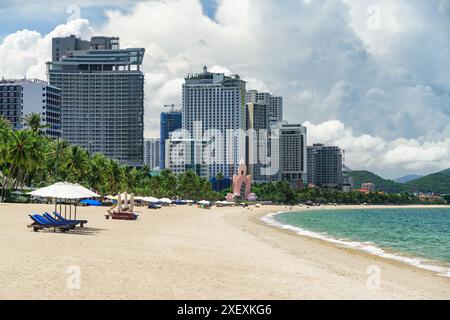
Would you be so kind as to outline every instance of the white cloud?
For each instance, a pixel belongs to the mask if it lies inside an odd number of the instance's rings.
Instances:
[[[353,169],[370,169],[388,176],[394,178],[409,172],[426,173],[450,167],[450,138],[440,140],[420,141],[416,139],[409,139],[399,138],[391,141],[387,141],[378,136],[366,135],[357,135],[351,127],[347,127],[341,122],[337,120],[332,120],[316,125],[308,122],[304,123],[308,130],[308,144],[319,143],[323,143],[331,145],[337,145],[344,149],[346,154],[346,165]]]
[[[85,37],[89,35],[91,31],[87,20],[78,19],[80,20],[74,20],[64,25],[57,26],[51,33],[43,36],[39,33],[35,31],[25,30],[18,31],[5,37],[3,41],[0,45],[0,76],[7,78],[22,78],[24,77],[45,79],[46,69],[45,62],[51,60],[51,43],[53,37],[62,36],[68,36],[72,34],[80,35]]]

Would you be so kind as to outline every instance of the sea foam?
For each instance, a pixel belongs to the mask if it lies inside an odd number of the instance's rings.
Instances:
[[[447,268],[440,266],[430,264],[419,258],[406,257],[399,254],[390,253],[370,242],[360,242],[343,239],[338,239],[327,234],[315,232],[305,229],[276,221],[274,217],[279,214],[285,213],[283,210],[275,213],[271,213],[262,217],[261,219],[264,223],[283,229],[293,231],[299,235],[314,238],[333,243],[339,246],[350,248],[358,250],[381,257],[402,262],[416,267],[434,272],[440,276],[446,277],[450,277],[450,268]]]

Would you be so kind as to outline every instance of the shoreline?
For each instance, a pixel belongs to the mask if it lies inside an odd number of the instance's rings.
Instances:
[[[110,299],[200,299],[244,300],[321,299],[450,299],[450,279],[438,276],[429,271],[315,239],[299,236],[294,233],[264,224],[259,217],[278,211],[288,211],[288,206],[263,206],[259,208],[214,208],[207,210],[186,206],[164,207],[158,210],[138,208],[139,219],[135,221],[105,220],[106,207],[78,207],[78,218],[90,220],[85,228],[66,233],[52,232],[33,232],[25,226],[30,223],[29,213],[51,210],[53,205],[40,205],[2,204],[0,208],[0,248],[2,255],[0,262],[0,299],[55,299],[59,300]],[[368,287],[370,276],[367,271],[373,265],[380,269],[380,288]],[[79,290],[68,288],[72,267],[80,267],[81,282]]]
[[[377,206],[379,205],[365,206],[341,205],[343,206],[325,206],[305,208],[306,207],[295,207],[295,209],[268,213],[259,215],[259,219],[263,224],[293,233],[299,236],[317,240],[335,245],[337,248],[342,247],[386,259],[399,262],[419,269],[428,271],[440,277],[450,278],[450,267],[444,266],[445,262],[424,258],[401,252],[395,251],[391,249],[383,248],[373,242],[369,243],[363,243],[359,241],[350,239],[339,239],[332,235],[325,233],[321,233],[309,230],[304,228],[278,222],[274,217],[279,214],[297,212],[299,213],[307,211],[340,210],[348,210],[377,209],[381,210],[386,209],[419,209],[450,208],[450,206],[442,205],[403,205],[399,206],[387,205]]]

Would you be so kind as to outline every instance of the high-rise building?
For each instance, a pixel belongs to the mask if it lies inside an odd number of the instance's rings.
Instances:
[[[342,150],[336,146],[326,146],[322,144],[315,144],[312,146],[308,146],[308,150],[307,154],[308,158],[308,183],[321,188],[331,188],[342,189],[343,183],[343,161]]]
[[[279,148],[271,151],[271,155],[274,160],[278,158],[279,164],[279,169],[278,178],[284,181],[288,181],[297,186],[301,187],[307,181],[307,147],[306,143],[307,139],[307,128],[299,124],[289,124],[285,122],[283,123],[278,123],[271,128],[277,132]],[[278,151],[279,153],[277,158],[274,153]]]
[[[259,92],[256,90],[249,90],[246,94],[246,103],[252,103],[265,104],[269,109],[269,119],[271,124],[283,121],[283,98],[279,96],[274,96],[269,93],[265,92]]]
[[[205,178],[209,178],[209,165],[203,162],[202,158],[208,143],[207,141],[179,138],[170,136],[170,138],[166,140],[166,153],[165,151],[166,158],[165,162],[166,164],[166,168],[176,174],[180,174],[190,170],[194,172],[199,176]]]
[[[144,164],[148,166],[152,169],[159,168],[160,154],[160,139],[158,138],[153,138],[151,139],[144,139]]]
[[[246,160],[246,140],[244,135],[246,130],[246,106],[245,102],[246,84],[238,75],[232,76],[226,76],[222,73],[210,73],[205,66],[202,73],[187,76],[183,85],[183,129],[187,130],[195,140],[202,139],[214,141],[210,154],[206,155],[210,167],[209,174],[214,177],[220,172],[226,177],[231,177],[237,172],[240,160]],[[206,133],[215,137],[204,137]]]
[[[161,113],[160,118],[160,156],[159,165],[160,169],[166,169],[166,147],[167,139],[169,139],[171,133],[182,128],[182,112],[178,111],[172,111],[170,112],[165,112]]]
[[[94,37],[87,41],[73,37],[53,38],[53,61],[48,63],[48,76],[50,84],[62,89],[62,137],[72,144],[78,145],[93,153],[101,153],[120,162],[125,165],[134,166],[142,166],[143,158],[143,137],[144,89],[144,75],[140,70],[144,55],[146,49],[141,48],[119,49],[119,39],[114,37]]]
[[[24,125],[24,117],[28,114],[33,113],[40,114],[42,125],[48,126],[45,130],[46,135],[52,138],[59,138],[61,135],[61,89],[50,85],[45,81],[34,79],[23,79],[21,80],[0,80],[0,115],[10,121],[13,129],[18,130],[23,129]]]
[[[269,137],[270,131],[269,110],[268,105],[264,104],[249,102],[251,103],[247,103],[247,128],[248,132],[247,151],[247,161],[248,171],[252,178],[252,181],[256,183],[263,183],[271,180],[271,176],[261,170],[265,167],[270,166],[270,142]]]

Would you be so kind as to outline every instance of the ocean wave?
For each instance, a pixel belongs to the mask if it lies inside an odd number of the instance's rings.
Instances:
[[[316,232],[276,221],[274,217],[279,214],[286,213],[282,211],[271,213],[262,217],[261,219],[264,223],[283,229],[293,231],[299,235],[322,240],[341,246],[358,250],[381,257],[402,262],[423,269],[434,272],[440,276],[450,277],[450,268],[448,268],[431,264],[419,258],[406,257],[401,255],[388,252],[377,246],[371,242],[362,242],[352,241],[345,239],[338,239],[331,236],[329,234]]]

